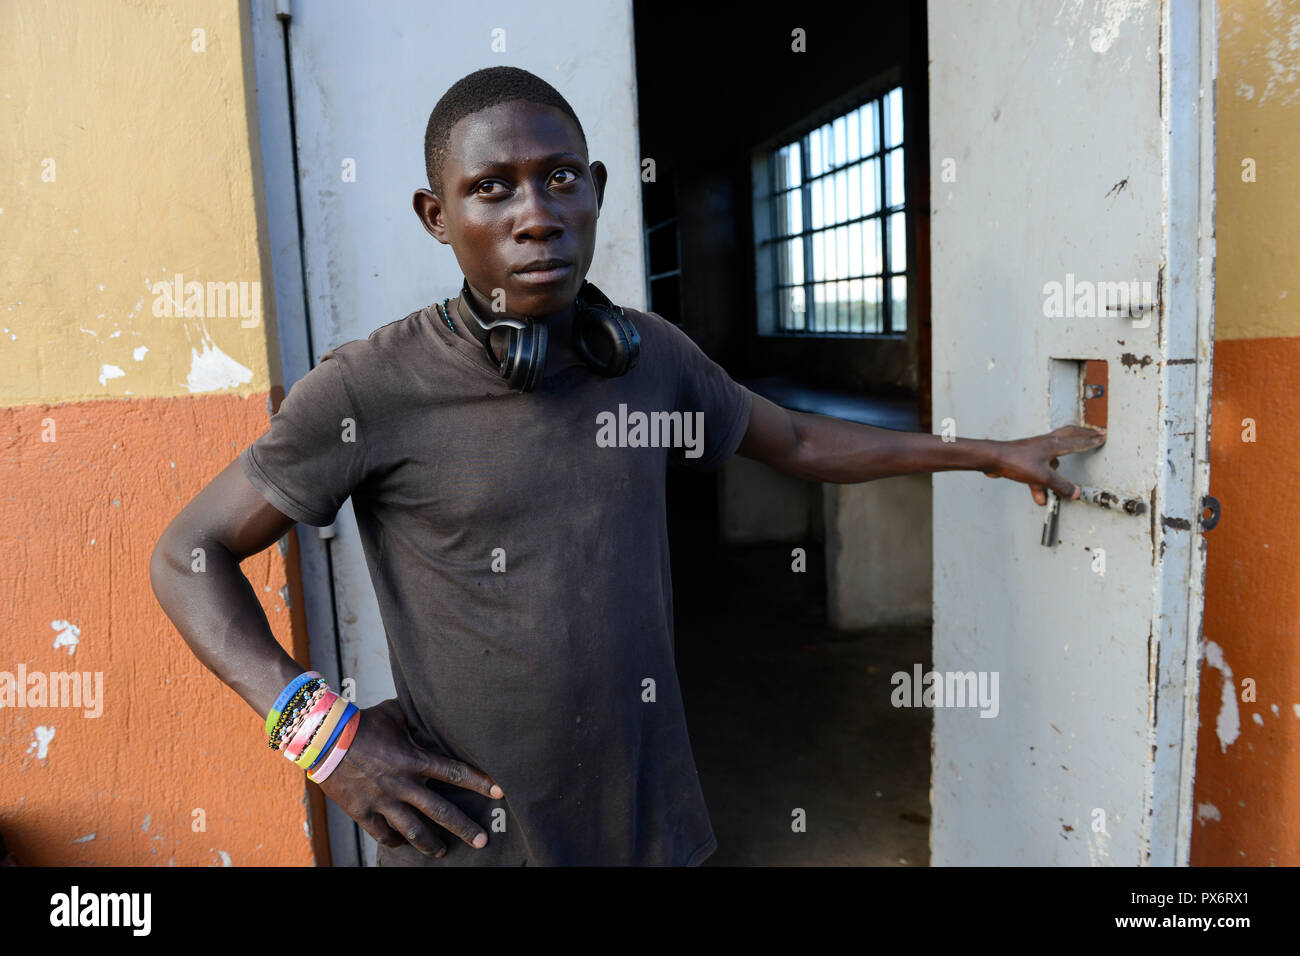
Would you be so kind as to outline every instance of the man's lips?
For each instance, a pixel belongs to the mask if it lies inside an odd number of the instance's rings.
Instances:
[[[572,264],[565,260],[554,258],[542,260],[536,260],[523,266],[515,271],[515,275],[520,281],[530,284],[549,284],[566,278],[572,270]]]

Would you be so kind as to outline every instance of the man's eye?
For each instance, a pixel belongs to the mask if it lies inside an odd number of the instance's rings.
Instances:
[[[556,176],[561,176],[568,175],[570,178],[561,182],[560,185],[567,185],[575,182],[578,177],[576,171],[567,168],[556,171],[553,175]]]
[[[482,195],[494,195],[499,194],[502,190],[498,188],[494,191],[491,191],[491,187],[500,187],[503,185],[496,181],[483,181],[476,188],[476,192]]]

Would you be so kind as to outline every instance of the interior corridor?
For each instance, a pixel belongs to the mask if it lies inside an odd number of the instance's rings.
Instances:
[[[810,553],[807,573],[791,572],[790,545],[718,546],[678,559],[676,649],[694,752],[719,847],[705,865],[929,865],[930,710],[892,707],[890,676],[919,662],[930,668],[930,628],[838,632],[825,624],[824,574],[819,552]],[[792,831],[794,809],[806,810],[806,833]]]

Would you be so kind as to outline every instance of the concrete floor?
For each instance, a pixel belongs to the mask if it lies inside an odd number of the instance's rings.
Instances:
[[[692,563],[693,580],[677,584],[676,649],[693,749],[719,848],[704,865],[928,865],[931,711],[890,706],[891,675],[918,662],[930,669],[930,628],[837,632],[825,626],[824,576],[813,560],[805,574],[791,572],[790,545],[711,548],[704,582],[701,563]],[[794,809],[806,811],[806,832],[792,832]]]

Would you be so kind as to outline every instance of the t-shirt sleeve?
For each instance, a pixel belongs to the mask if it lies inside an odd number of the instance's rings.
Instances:
[[[685,332],[666,320],[661,319],[675,342],[680,366],[677,409],[685,416],[697,413],[694,420],[702,424],[702,436],[697,436],[693,447],[673,448],[670,463],[686,465],[701,471],[716,471],[734,454],[747,431],[753,397],[750,390],[734,381],[723,368],[707,356]]]
[[[244,474],[272,505],[296,521],[319,527],[330,525],[343,503],[366,475],[366,445],[358,411],[345,382],[341,362],[327,352],[321,362],[293,385],[270,420],[270,429],[243,451],[239,459]]]

